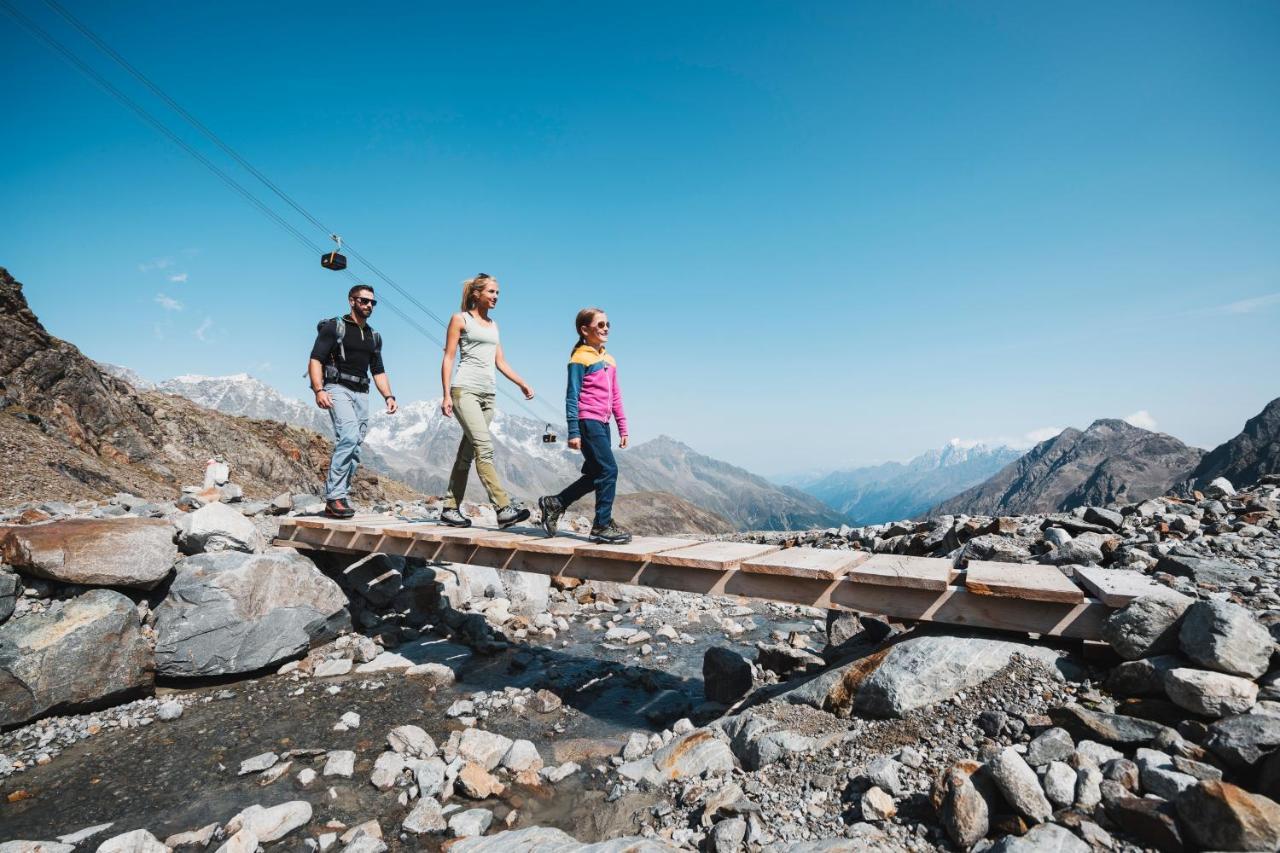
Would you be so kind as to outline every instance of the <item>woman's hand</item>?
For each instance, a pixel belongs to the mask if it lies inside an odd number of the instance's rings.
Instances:
[[[629,436],[625,435],[620,437],[619,449],[624,449],[628,447],[629,441]]]
[[[535,394],[532,388],[528,384],[522,383],[519,386],[520,390],[526,399],[530,400],[534,398]]]
[[[570,449],[580,451],[582,444],[580,437],[568,438],[567,444]]]
[[[453,404],[450,396],[447,395],[442,398],[441,408],[442,414],[446,417],[452,417],[453,413]]]

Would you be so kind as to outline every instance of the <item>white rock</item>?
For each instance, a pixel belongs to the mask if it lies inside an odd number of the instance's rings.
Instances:
[[[405,830],[416,834],[433,833],[443,833],[448,827],[443,815],[441,805],[434,799],[430,797],[421,797],[406,817],[402,825]]]
[[[93,826],[65,835],[58,837],[58,841],[64,844],[75,845],[87,839],[104,832],[115,824],[110,822]]]
[[[157,711],[157,717],[163,721],[172,721],[181,717],[184,711],[184,706],[179,702],[175,700],[168,700],[160,705]]]
[[[401,773],[405,768],[405,760],[400,754],[393,751],[381,753],[375,761],[374,769],[371,778],[371,784],[380,790],[387,790],[394,787]]]
[[[245,760],[241,762],[238,774],[242,776],[251,773],[260,772],[274,765],[278,760],[278,755],[273,752],[267,752]]]
[[[328,752],[326,763],[323,770],[323,776],[337,776],[349,778],[354,774],[355,752],[348,750],[337,750]]]
[[[549,782],[554,784],[559,782],[573,773],[578,771],[580,767],[577,763],[569,761],[555,767],[549,767],[543,768],[540,772],[541,776]]]
[[[512,740],[504,736],[479,729],[469,729],[463,732],[458,745],[458,755],[465,760],[474,762],[484,767],[486,771],[491,771],[498,766],[513,744]]]
[[[388,744],[395,752],[416,758],[427,758],[436,753],[436,747],[433,740],[424,729],[415,725],[402,725],[391,730],[388,735]]]
[[[167,853],[167,849],[162,842],[145,829],[138,829],[133,831],[116,836],[103,842],[97,849],[99,853]]]
[[[350,673],[353,667],[352,659],[344,658],[333,659],[325,660],[315,667],[313,675],[318,678],[342,676]]]
[[[487,809],[475,808],[453,814],[448,821],[448,828],[455,837],[466,837],[483,835],[491,825],[493,820],[493,813]]]
[[[361,718],[359,714],[355,712],[346,712],[341,717],[339,721],[350,729],[358,728],[361,722]]]
[[[270,843],[309,823],[313,815],[311,803],[300,800],[284,803],[268,808],[257,805],[250,806],[231,818],[224,829],[228,833],[236,833],[247,829],[255,835],[260,843]]]
[[[514,741],[512,745],[501,760],[501,765],[513,772],[521,772],[529,770],[538,770],[542,768],[543,761],[535,745],[530,741],[521,739]]]

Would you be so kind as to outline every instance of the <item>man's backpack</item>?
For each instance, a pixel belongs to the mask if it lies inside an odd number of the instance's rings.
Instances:
[[[327,324],[334,324],[335,345],[323,363],[323,378],[326,383],[334,382],[341,378],[359,382],[367,387],[368,379],[364,377],[356,377],[340,373],[338,366],[338,359],[346,362],[345,349],[343,342],[346,323],[343,317],[321,319],[317,324],[317,334],[324,334]],[[375,354],[380,353],[382,343],[380,334],[376,329],[371,329],[373,336]],[[339,358],[334,358],[335,352]]]

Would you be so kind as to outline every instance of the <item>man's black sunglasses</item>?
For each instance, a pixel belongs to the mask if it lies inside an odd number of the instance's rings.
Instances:
[[[372,298],[358,297],[354,297],[354,299],[358,304],[363,305],[367,305],[372,307],[377,305],[377,300]]]

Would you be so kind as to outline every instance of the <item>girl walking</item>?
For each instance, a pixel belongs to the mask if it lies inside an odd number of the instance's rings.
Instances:
[[[496,279],[483,273],[462,283],[461,311],[452,316],[448,326],[441,371],[443,392],[442,411],[446,417],[456,416],[463,432],[452,471],[441,517],[443,524],[467,528],[472,522],[458,511],[466,489],[470,468],[473,461],[490,501],[496,510],[499,526],[504,528],[529,518],[530,511],[513,503],[502,486],[493,461],[493,449],[489,428],[495,412],[496,370],[517,385],[526,399],[533,399],[534,392],[506,361],[500,343],[497,323],[488,316],[498,302],[499,287]]]
[[[604,311],[598,308],[586,308],[578,312],[575,322],[578,339],[569,361],[566,412],[569,448],[583,452],[582,476],[557,495],[540,497],[538,504],[547,536],[555,536],[559,519],[570,505],[590,492],[595,491],[595,520],[590,534],[591,542],[621,544],[631,541],[631,534],[617,527],[612,517],[618,470],[611,446],[610,417],[617,420],[620,448],[628,447],[628,428],[616,375],[616,361],[604,350],[609,336],[610,323]]]

